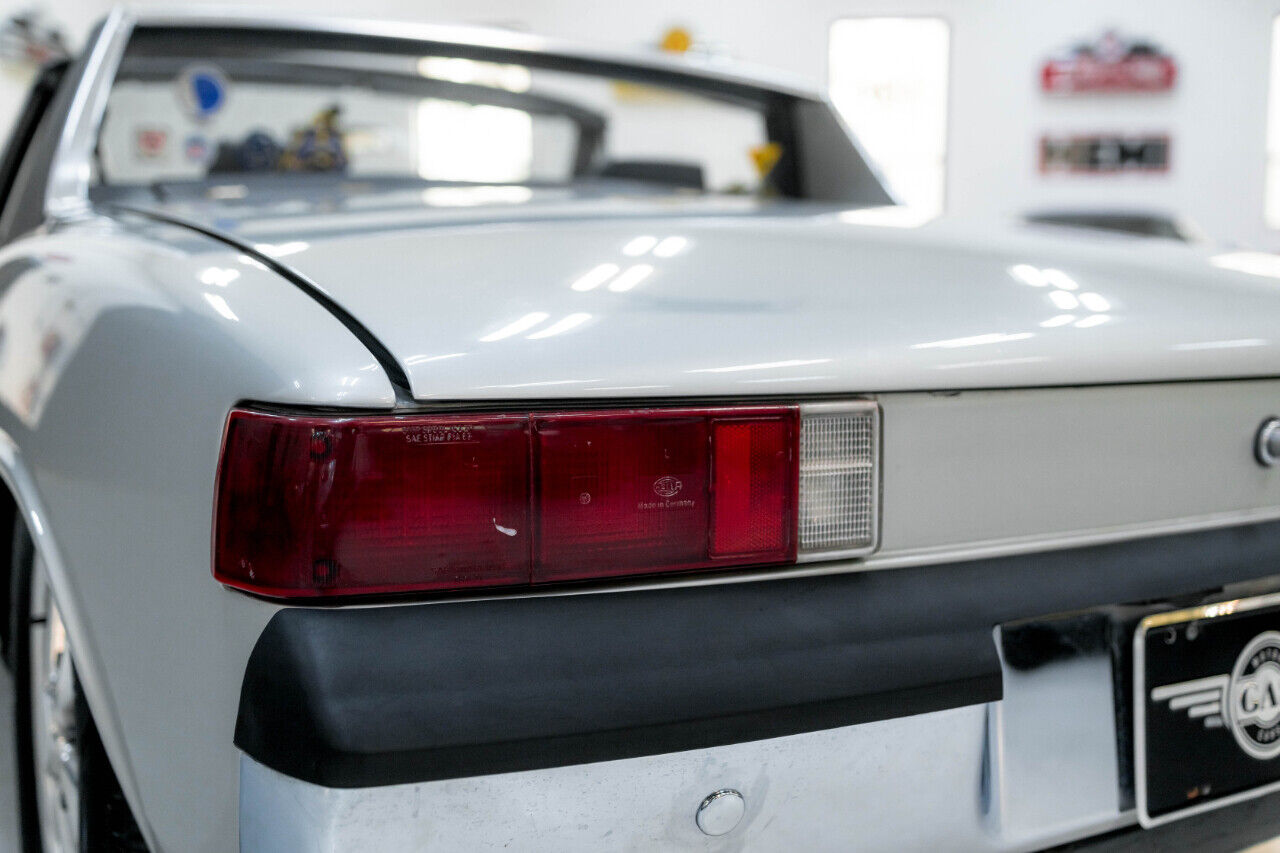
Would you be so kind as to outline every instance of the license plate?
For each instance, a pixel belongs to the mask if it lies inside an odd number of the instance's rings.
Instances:
[[[1139,823],[1148,827],[1280,790],[1280,594],[1224,602],[1147,617],[1140,624],[1134,636],[1135,780]]]

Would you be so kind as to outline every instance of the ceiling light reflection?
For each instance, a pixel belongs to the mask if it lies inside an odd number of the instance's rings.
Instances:
[[[623,254],[632,257],[637,257],[646,254],[658,244],[658,239],[650,235],[642,235],[634,238],[625,245],[622,250]]]
[[[444,360],[465,356],[468,353],[462,352],[431,356],[423,355],[416,355],[405,359],[405,365],[414,365]]]
[[[955,362],[937,365],[936,369],[943,370],[975,368],[981,368],[1017,364],[1025,364],[1043,362],[1049,359],[1045,356],[1033,356],[1029,357],[1019,357],[967,362]]]
[[[686,373],[720,373],[739,372],[755,370],[772,369],[828,363],[832,360],[828,358],[820,359],[797,359],[775,362],[740,365],[722,367],[687,370]]]
[[[1110,302],[1098,293],[1090,292],[1079,293],[1078,297],[1080,302],[1086,309],[1096,312],[1105,312],[1110,310],[1111,306]]]
[[[281,244],[259,243],[254,246],[255,250],[270,257],[277,258],[294,254],[305,251],[309,248],[309,243],[302,241],[290,241]]]
[[[1210,264],[1216,267],[1265,277],[1280,278],[1280,255],[1272,253],[1255,251],[1237,251],[1214,255],[1208,259]]]
[[[1096,314],[1085,317],[1074,324],[1076,328],[1087,328],[1097,326],[1105,323],[1110,320],[1110,316],[1106,314]]]
[[[239,318],[232,310],[223,297],[217,294],[209,293],[204,293],[203,296],[206,301],[218,314],[227,319],[234,322],[238,322]]]
[[[492,342],[504,339],[524,332],[548,319],[549,315],[544,312],[532,312],[479,339],[482,342]]]
[[[580,292],[588,292],[600,286],[619,272],[620,268],[617,264],[609,263],[604,263],[593,268],[571,284],[571,289]]]
[[[1057,308],[1064,310],[1072,310],[1078,308],[1080,304],[1079,299],[1074,295],[1068,292],[1061,290],[1054,290],[1047,295]]]
[[[1249,339],[1242,339],[1184,343],[1173,345],[1171,349],[1177,351],[1192,351],[1218,349],[1240,348],[1266,346],[1270,342],[1265,339],[1253,338]]]
[[[588,313],[573,313],[563,318],[542,330],[527,336],[528,340],[537,340],[557,335],[575,328],[590,319],[592,315]]]
[[[1007,268],[1008,274],[1016,280],[1029,286],[1036,287],[1047,287],[1049,283],[1045,278],[1041,270],[1038,268],[1028,264],[1018,264]]]
[[[1041,271],[1043,277],[1047,284],[1056,288],[1073,291],[1078,289],[1079,286],[1076,281],[1064,272],[1058,269],[1046,268]]]
[[[1060,314],[1041,322],[1039,325],[1045,328],[1052,328],[1066,325],[1076,320],[1076,315],[1072,314]]]
[[[199,275],[199,279],[203,284],[217,286],[226,287],[233,281],[239,278],[241,274],[238,270],[229,268],[209,267],[202,270]]]
[[[645,279],[652,273],[654,268],[648,264],[637,264],[629,267],[610,283],[608,289],[613,292],[622,293],[630,290]]]
[[[1023,340],[1034,337],[1034,333],[1027,332],[1009,334],[994,333],[928,342],[912,345],[912,349],[947,348],[955,348],[995,344]]]
[[[766,383],[797,382],[827,380],[836,378],[830,375],[814,375],[812,376],[786,377],[777,377],[746,379],[740,381],[745,384]]]
[[[664,239],[653,248],[653,254],[658,257],[663,258],[670,258],[682,251],[687,246],[688,242],[687,238],[680,236],[671,236]]]

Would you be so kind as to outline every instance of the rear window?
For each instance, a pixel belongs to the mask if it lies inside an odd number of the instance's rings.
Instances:
[[[97,149],[95,182],[105,186],[151,185],[168,182],[221,181],[229,177],[327,173],[353,177],[398,178],[431,183],[566,184],[594,181],[618,181],[709,193],[757,194],[781,154],[784,141],[769,138],[766,103],[674,86],[521,63],[491,62],[436,51],[424,56],[353,50],[280,49],[278,45],[254,49],[251,40],[228,46],[206,39],[195,54],[153,37],[127,53],[110,95]]]

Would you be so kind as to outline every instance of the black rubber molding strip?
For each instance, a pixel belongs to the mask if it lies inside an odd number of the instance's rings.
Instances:
[[[373,786],[543,768],[685,750],[786,735],[993,701],[1001,697],[1001,670],[991,630],[1002,622],[1116,603],[1157,600],[1280,573],[1280,522],[1053,552],[908,569],[670,589],[346,609],[285,609],[273,616],[251,655],[242,688],[235,742],[249,757],[290,776],[330,787]]]
[[[112,209],[193,231],[241,252],[275,272],[310,297],[342,324],[361,342],[380,365],[394,389],[398,402],[409,403],[413,401],[409,380],[400,363],[386,346],[361,322],[315,283],[292,267],[260,251],[252,244],[214,228],[166,213],[125,205],[114,205]]]

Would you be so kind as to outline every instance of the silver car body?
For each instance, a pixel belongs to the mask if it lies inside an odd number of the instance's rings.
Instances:
[[[816,204],[779,208],[749,200],[636,200],[536,191],[482,203],[409,191],[286,211],[249,202],[153,205],[160,215],[217,227],[287,265],[359,319],[384,344],[409,379],[411,400],[398,395],[378,360],[343,324],[289,280],[218,239],[153,217],[96,209],[89,203],[87,149],[122,42],[138,14],[115,12],[93,46],[94,65],[56,155],[44,226],[0,249],[0,471],[30,524],[77,650],[87,695],[123,788],[155,849],[422,849],[782,849],[859,846],[868,849],[1030,849],[1135,823],[1133,811],[1118,806],[1109,661],[1091,656],[1028,674],[1006,670],[1003,701],[714,748],[551,769],[369,789],[330,789],[290,779],[241,755],[231,742],[246,660],[279,605],[220,588],[208,572],[215,473],[227,412],[242,401],[380,411],[493,402],[870,397],[883,411],[881,546],[869,558],[629,585],[766,583],[777,577],[888,570],[1280,520],[1280,475],[1255,464],[1250,443],[1262,417],[1280,412],[1280,264],[1266,256],[1001,223],[904,221],[899,212]],[[576,292],[570,284],[638,235],[682,240],[632,292]],[[692,813],[705,793],[741,789],[748,805],[741,829],[719,840],[698,833]],[[562,336],[481,340],[527,313],[590,313],[590,320]],[[574,49],[515,34],[420,30],[424,40],[485,40],[531,52]],[[252,18],[257,26],[332,26],[377,38],[387,26]],[[690,65],[672,60],[608,55],[609,61]],[[146,12],[152,22],[206,20]]]

